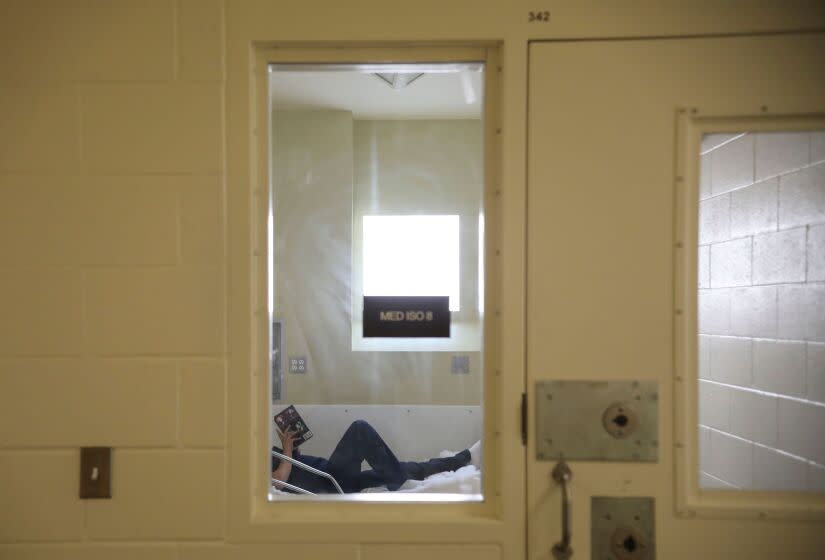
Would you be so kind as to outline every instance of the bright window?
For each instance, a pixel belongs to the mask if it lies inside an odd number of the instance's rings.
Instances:
[[[366,215],[363,219],[363,291],[366,296],[425,296],[448,295],[450,311],[460,310],[459,289],[459,215],[420,215],[384,216]]]

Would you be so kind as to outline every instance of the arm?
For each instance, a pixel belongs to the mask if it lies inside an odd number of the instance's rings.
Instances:
[[[283,447],[283,454],[289,457],[293,457],[294,443],[294,432],[288,431],[285,433],[276,428],[278,435]],[[275,479],[283,482],[287,482],[292,469],[292,464],[287,461],[281,461],[277,468],[273,471],[272,476]]]

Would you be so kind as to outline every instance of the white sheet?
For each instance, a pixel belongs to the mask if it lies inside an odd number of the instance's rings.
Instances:
[[[481,471],[473,465],[468,465],[453,472],[444,472],[433,475],[421,481],[409,480],[402,485],[396,492],[409,493],[446,493],[481,494]],[[385,487],[365,489],[364,493],[389,492]]]
[[[406,481],[396,492],[409,493],[440,493],[481,494],[481,470],[470,464],[452,472],[444,472],[435,474],[421,481],[411,480]],[[386,487],[364,489],[363,493],[372,493],[389,492]],[[456,453],[452,451],[444,451],[439,454],[440,457],[452,456]],[[273,493],[285,493],[273,487]]]

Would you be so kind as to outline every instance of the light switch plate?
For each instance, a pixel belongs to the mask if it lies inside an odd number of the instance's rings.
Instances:
[[[545,461],[570,460],[622,461],[656,462],[658,457],[658,394],[656,382],[639,380],[597,381],[543,380],[536,383],[535,397],[536,425],[536,459]]]
[[[82,447],[80,451],[80,477],[79,498],[84,499],[111,499],[111,447]]]

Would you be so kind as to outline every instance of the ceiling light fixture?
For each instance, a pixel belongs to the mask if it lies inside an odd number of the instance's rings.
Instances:
[[[403,89],[408,86],[416,80],[424,75],[424,73],[374,73],[374,75],[390,86],[393,89],[398,90]]]

